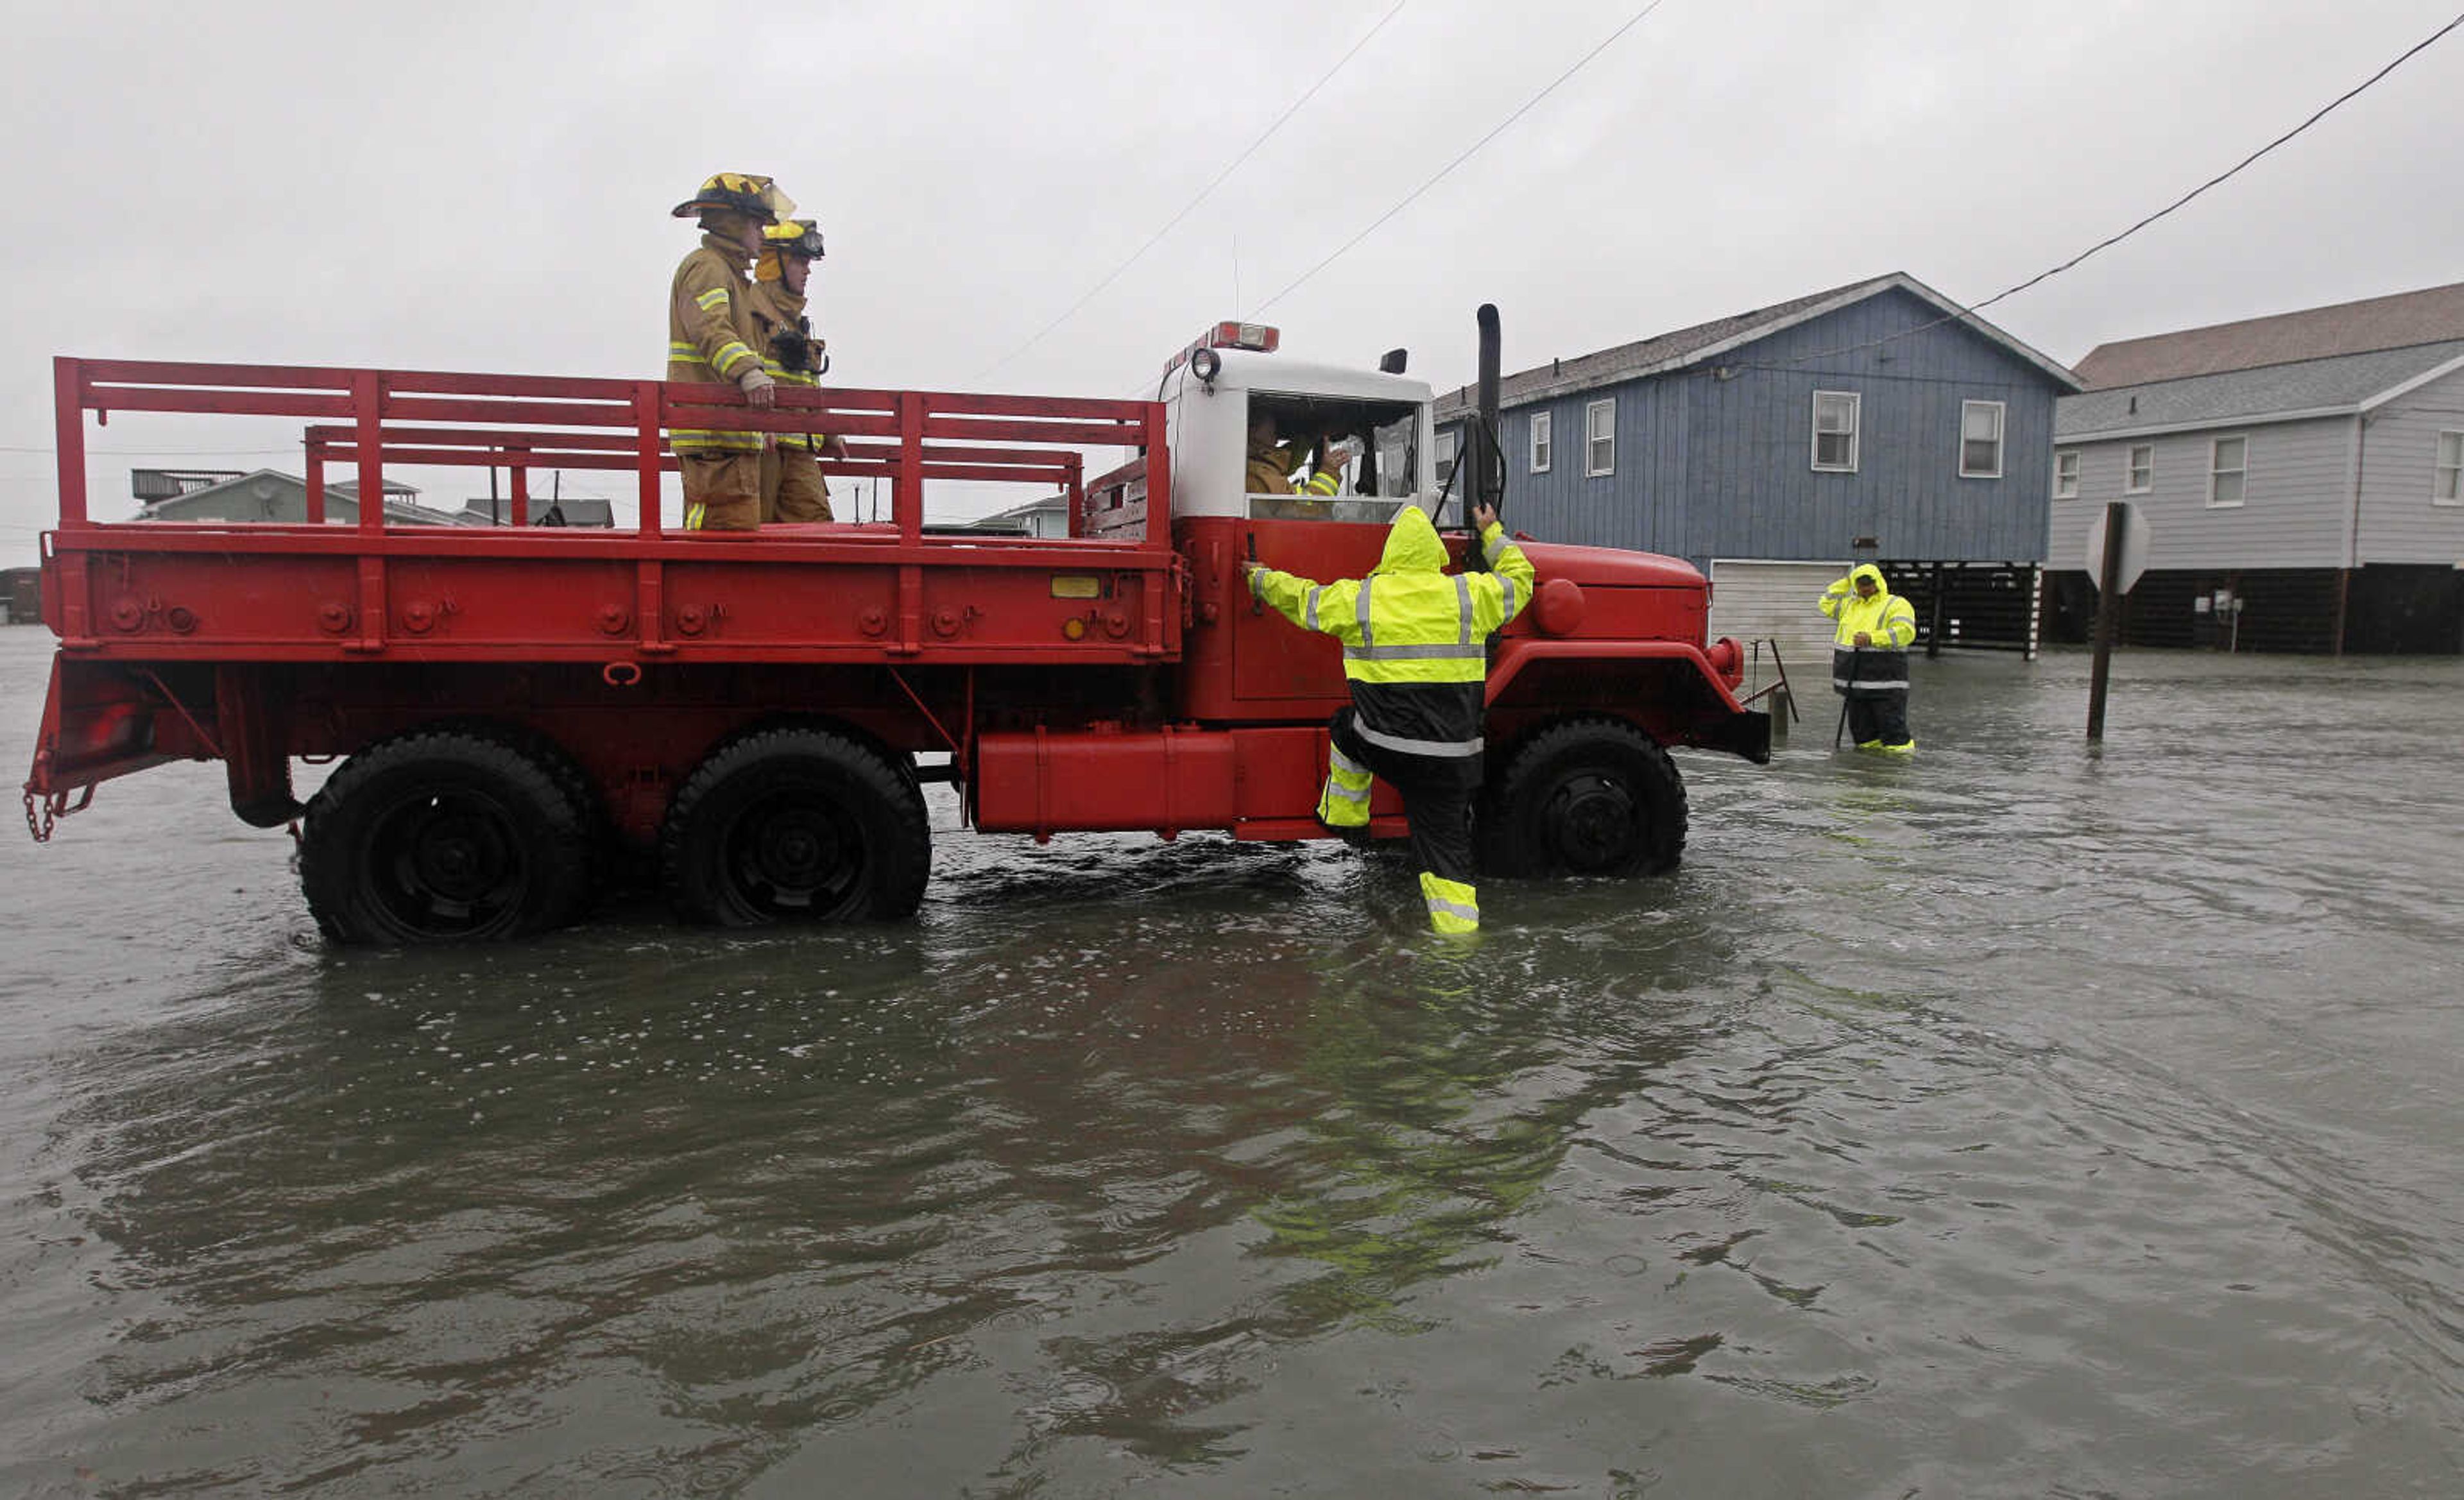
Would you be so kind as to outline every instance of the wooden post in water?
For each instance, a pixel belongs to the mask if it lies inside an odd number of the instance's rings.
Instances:
[[[2100,742],[2102,735],[2111,647],[2120,623],[2121,570],[2129,512],[2127,501],[2115,500],[2107,502],[2099,588],[2100,595],[2094,629],[2094,651],[2086,736],[2090,742]]]

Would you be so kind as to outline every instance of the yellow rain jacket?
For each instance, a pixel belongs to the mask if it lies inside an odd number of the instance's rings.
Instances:
[[[1343,645],[1343,662],[1363,739],[1395,753],[1446,759],[1481,754],[1486,640],[1530,602],[1535,573],[1523,553],[1492,523],[1482,540],[1490,571],[1448,575],[1446,551],[1425,513],[1406,506],[1392,524],[1379,564],[1364,579],[1322,584],[1265,567],[1250,573],[1252,594],[1303,628],[1335,636]]]
[[[1835,620],[1834,690],[1851,695],[1877,695],[1909,688],[1906,651],[1917,635],[1912,605],[1890,593],[1879,567],[1861,563],[1846,578],[1834,583],[1817,603],[1823,614]],[[1878,588],[1872,598],[1859,598],[1855,587],[1859,578],[1872,578]],[[1870,644],[1860,648],[1855,642],[1859,631],[1868,634]]]

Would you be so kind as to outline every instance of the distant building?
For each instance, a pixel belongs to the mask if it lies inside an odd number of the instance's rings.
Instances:
[[[131,471],[132,495],[143,505],[148,505],[215,484],[241,477],[244,471],[217,471],[136,469]]]
[[[40,623],[40,569],[35,566],[0,570],[0,624],[33,625]]]
[[[1857,562],[1877,562],[1917,607],[1922,640],[2035,650],[2055,398],[2080,387],[2071,371],[1903,274],[1892,274],[1512,374],[1502,381],[1500,420],[1509,525],[1544,540],[1641,549],[1688,559],[1713,579],[1713,633],[1779,640],[1790,662],[1827,660],[1828,627],[1814,607],[1824,586]],[[1476,393],[1466,387],[1438,403],[1441,475],[1460,450]]]
[[[966,524],[963,529],[1039,538],[1057,538],[1067,536],[1069,499],[1066,494],[1055,494],[1003,510]]]
[[[534,496],[525,502],[529,526],[563,526],[610,529],[616,524],[611,501],[594,496],[542,497]],[[455,524],[470,526],[511,525],[512,506],[510,499],[479,497],[467,500],[461,513],[453,518]]]
[[[301,477],[267,469],[232,475],[174,493],[142,505],[137,521],[307,522],[306,485]],[[416,504],[416,488],[389,481],[385,487],[385,516],[389,524],[459,525],[455,515]],[[356,484],[348,481],[326,486],[325,511],[327,523],[356,523],[359,514]]]
[[[2055,630],[2083,640],[2096,604],[2084,558],[2089,528],[2110,499],[2128,498],[2150,521],[2148,568],[2124,600],[2123,638],[2132,644],[2291,651],[2457,652],[2464,646],[2464,283],[2100,345],[2078,367],[2089,389],[2058,403],[2050,538]]]

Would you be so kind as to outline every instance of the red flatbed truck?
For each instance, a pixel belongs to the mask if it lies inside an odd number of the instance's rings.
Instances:
[[[515,938],[574,918],[625,853],[655,854],[663,888],[686,918],[727,925],[907,916],[919,902],[931,865],[922,780],[953,779],[974,827],[1005,832],[1222,829],[1244,839],[1311,839],[1330,716],[1347,697],[1336,644],[1252,608],[1239,568],[1244,557],[1322,580],[1365,573],[1400,504],[1439,510],[1429,387],[1397,374],[1306,364],[1272,354],[1273,330],[1225,323],[1174,359],[1153,399],[1115,401],[782,387],[776,410],[750,409],[730,389],[630,381],[57,359],[55,364],[60,524],[42,538],[44,619],[59,639],[25,805],[37,841],[108,780],[177,759],[221,759],[236,815],[262,828],[297,822],[303,894],[332,939],[381,943]],[[1481,808],[1484,863],[1501,874],[1631,874],[1673,866],[1684,837],[1685,795],[1663,747],[1691,744],[1768,759],[1768,718],[1735,699],[1742,651],[1705,639],[1707,584],[1685,562],[1628,552],[1527,543],[1542,585],[1497,643],[1488,686],[1489,785]],[[86,513],[86,412],[304,417],[306,522],[97,521]],[[664,428],[835,431],[849,448],[829,473],[889,482],[892,519],[684,533],[663,519]],[[389,524],[381,503],[330,524],[323,487],[328,463],[355,471],[358,496],[383,495],[386,464],[508,470],[511,527]],[[1343,496],[1321,507],[1243,493],[1248,418],[1264,409],[1292,430],[1364,434]],[[1067,495],[1068,535],[1043,539],[927,528],[928,483],[1016,482]],[[525,525],[538,470],[632,473],[639,526],[596,532]],[[292,761],[343,760],[304,809],[292,795]],[[1401,835],[1400,805],[1380,785],[1372,833]],[[1111,447],[1131,461],[1089,482],[1083,452]]]

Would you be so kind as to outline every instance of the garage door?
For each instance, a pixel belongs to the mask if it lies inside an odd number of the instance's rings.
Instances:
[[[1798,697],[1809,700],[1828,685],[1832,627],[1815,604],[1828,586],[1850,571],[1846,562],[1713,559],[1711,564],[1712,597],[1710,635],[1732,637],[1748,648],[1749,692],[1771,681],[1771,647],[1763,647],[1758,668],[1752,643],[1775,639]]]

